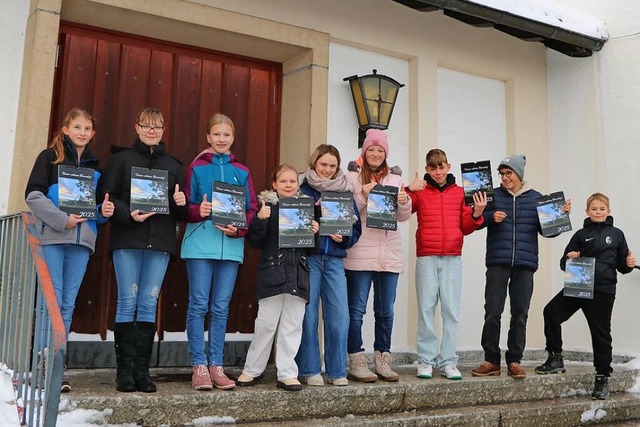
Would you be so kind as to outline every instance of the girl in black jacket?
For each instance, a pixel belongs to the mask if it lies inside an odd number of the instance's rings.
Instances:
[[[181,189],[185,180],[181,163],[166,152],[162,137],[164,130],[164,121],[162,113],[158,109],[148,108],[139,113],[135,125],[138,137],[130,149],[119,149],[112,157],[104,179],[102,192],[110,194],[115,206],[115,212],[112,219],[109,251],[112,256],[118,287],[117,306],[114,333],[117,368],[116,387],[118,391],[127,392],[138,391],[155,392],[156,388],[149,375],[149,363],[156,330],[155,322],[157,302],[170,257],[177,256],[176,221],[185,217],[187,208],[185,196]],[[142,168],[153,175],[167,174],[166,194],[161,190],[155,195],[166,198],[169,210],[160,214],[153,211],[145,212],[131,207],[132,193],[136,194],[137,188],[131,180],[133,167]]]
[[[309,299],[309,268],[307,262],[307,252],[311,253],[315,249],[279,248],[279,197],[293,197],[298,195],[299,186],[297,170],[292,166],[285,164],[278,167],[273,175],[272,186],[275,191],[264,190],[258,197],[262,207],[252,221],[246,238],[250,245],[263,248],[257,278],[257,296],[260,303],[254,329],[254,337],[247,354],[244,370],[236,382],[238,386],[251,386],[261,377],[269,359],[274,338],[276,342],[277,387],[290,391],[301,390],[302,386],[297,378],[298,370],[295,359],[300,344],[306,303]],[[314,234],[319,230],[319,224],[313,219],[311,228]]]
[[[96,207],[74,211],[81,214],[69,213],[61,209],[60,200],[71,202],[79,198],[84,201],[87,196],[95,198],[95,194],[90,194],[81,186],[82,181],[64,177],[66,172],[60,166],[72,167],[71,172],[77,171],[81,175],[93,175],[94,192],[100,177],[97,158],[92,154],[89,146],[95,135],[94,120],[91,114],[79,108],[72,108],[64,118],[62,127],[50,143],[49,147],[40,153],[36,160],[27,184],[25,198],[40,232],[39,238],[42,245],[44,258],[48,267],[67,336],[69,335],[77,295],[85,274],[90,255],[94,253],[97,234],[97,224],[104,223],[114,212],[114,205],[105,194],[103,202]],[[61,392],[70,392],[70,386],[64,379]]]

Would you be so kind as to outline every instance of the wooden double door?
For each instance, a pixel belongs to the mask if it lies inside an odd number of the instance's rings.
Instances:
[[[207,147],[206,136],[207,121],[215,112],[221,112],[234,119],[236,134],[232,150],[240,162],[248,166],[257,192],[267,187],[270,173],[276,168],[279,158],[279,135],[281,88],[281,64],[274,63],[129,35],[63,23],[60,33],[54,97],[50,129],[52,135],[59,128],[66,112],[75,106],[89,110],[96,118],[96,136],[91,149],[99,158],[103,170],[109,162],[112,145],[131,146],[135,138],[134,123],[138,112],[146,107],[155,107],[163,112],[167,129],[163,135],[169,153],[181,161],[185,169],[198,153]],[[105,340],[107,329],[111,329],[115,318],[117,287],[112,263],[108,255],[109,228],[107,224],[100,226],[96,252],[92,257],[76,302],[72,331],[90,334],[100,334]],[[159,300],[157,321],[161,340],[164,332],[185,332],[188,291],[187,275],[183,260],[175,259],[170,262]],[[246,246],[245,261],[240,269],[230,310],[227,332],[252,332],[257,308],[255,285],[256,268],[259,252]],[[176,231],[178,245],[182,240],[184,224],[179,224]]]

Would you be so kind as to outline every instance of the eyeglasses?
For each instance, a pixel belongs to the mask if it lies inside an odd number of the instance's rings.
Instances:
[[[138,123],[138,125],[143,132],[148,132],[152,130],[157,133],[159,133],[163,131],[165,126],[161,125],[154,125],[142,124]]]
[[[507,178],[511,178],[514,172],[510,170],[508,170],[503,172],[501,171],[498,172],[499,176],[502,178],[506,176]]]

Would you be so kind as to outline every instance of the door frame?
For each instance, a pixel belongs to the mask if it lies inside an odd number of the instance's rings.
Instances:
[[[61,20],[104,28],[107,22],[109,29],[199,47],[279,62],[283,65],[280,147],[280,163],[290,163],[302,170],[306,168],[308,156],[315,146],[326,142],[329,45],[329,34],[181,0],[156,0],[152,2],[133,2],[126,0],[31,0],[30,13],[27,23],[25,49],[11,181],[11,188],[24,189],[34,160],[47,143],[52,105],[54,77],[57,60],[58,33]],[[12,191],[9,200],[8,211],[27,209],[22,191]]]

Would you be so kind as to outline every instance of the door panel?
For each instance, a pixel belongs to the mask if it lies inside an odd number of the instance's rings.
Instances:
[[[130,146],[135,138],[134,123],[137,112],[148,106],[159,108],[164,114],[167,127],[164,137],[170,154],[182,162],[185,169],[197,154],[207,147],[205,133],[208,119],[216,112],[222,112],[234,119],[236,135],[232,151],[242,163],[250,168],[256,193],[266,188],[279,159],[279,136],[281,65],[274,63],[92,28],[63,23],[60,34],[61,53],[56,76],[51,128],[52,135],[59,127],[64,115],[70,108],[77,106],[91,111],[96,119],[96,139],[91,149],[100,159],[101,168],[105,168],[111,155],[110,145]],[[107,329],[112,329],[115,313],[117,290],[112,264],[108,254],[109,224],[100,226],[96,252],[91,258],[86,276],[77,299],[72,330],[81,333],[99,333],[105,339]],[[158,307],[159,333],[185,331],[188,290],[187,276],[183,260],[177,259],[171,261],[163,286]],[[255,289],[256,268],[259,252],[247,246],[230,309],[227,332],[252,332],[257,309]],[[176,230],[180,244],[184,230],[184,224],[179,224]]]

